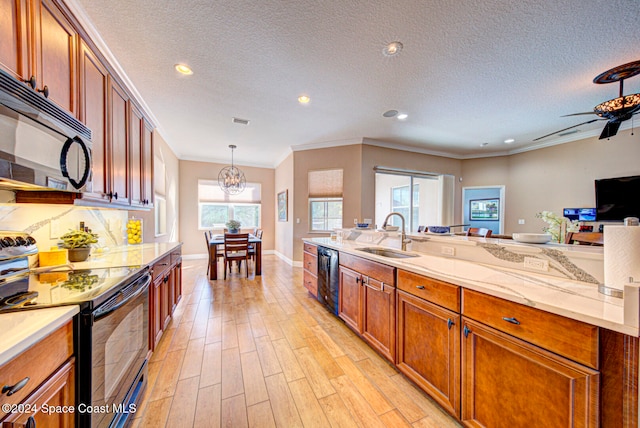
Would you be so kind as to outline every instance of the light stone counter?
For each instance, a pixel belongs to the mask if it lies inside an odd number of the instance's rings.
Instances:
[[[418,257],[398,259],[374,255],[357,249],[374,245],[374,243],[365,243],[354,240],[322,238],[309,238],[304,241],[328,247],[409,271],[452,283],[463,287],[581,321],[633,336],[640,336],[640,329],[638,321],[639,308],[638,287],[634,285],[625,286],[625,299],[609,297],[599,293],[597,284],[494,265],[413,251]],[[541,246],[529,245],[534,249]]]
[[[0,365],[4,364],[23,352],[33,345],[40,341],[73,318],[73,316],[79,312],[79,307],[76,305],[7,313],[0,315]]]
[[[75,269],[82,269],[103,268],[125,266],[134,266],[138,265],[143,266],[152,264],[158,260],[163,256],[182,246],[181,242],[174,242],[170,243],[155,243],[136,245],[128,245],[112,247],[107,250],[94,249],[87,261],[71,263]]]

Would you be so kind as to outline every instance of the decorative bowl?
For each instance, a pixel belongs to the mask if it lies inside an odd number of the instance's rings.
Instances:
[[[524,243],[528,243],[543,244],[548,242],[552,240],[552,235],[547,233],[513,233],[512,237],[514,241]]]
[[[369,223],[356,223],[356,227],[360,229],[365,229],[369,227]]]
[[[428,226],[427,231],[433,233],[441,234],[445,234],[450,232],[450,227],[446,226]]]

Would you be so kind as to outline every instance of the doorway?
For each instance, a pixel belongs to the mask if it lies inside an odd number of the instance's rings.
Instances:
[[[484,186],[462,187],[462,212],[463,223],[469,225],[468,227],[486,228],[491,230],[493,235],[504,234],[505,193],[505,185],[497,185],[495,186]]]

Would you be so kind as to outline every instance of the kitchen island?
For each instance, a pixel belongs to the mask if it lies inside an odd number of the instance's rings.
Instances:
[[[598,292],[598,279],[601,275],[602,249],[555,245],[528,245],[505,240],[449,236],[413,236],[413,250],[404,253],[395,234],[351,233],[331,238],[305,238],[305,246],[325,246],[339,251],[339,316],[355,332],[455,417],[468,426],[522,426],[535,420],[541,426],[638,426],[638,293],[635,283],[625,286],[625,299],[606,296]],[[540,266],[548,268],[546,273],[536,271]],[[305,266],[312,274],[314,267]]]

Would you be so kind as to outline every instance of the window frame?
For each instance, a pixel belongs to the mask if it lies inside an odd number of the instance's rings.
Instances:
[[[215,223],[210,227],[202,225],[202,209],[204,205],[210,205],[223,206],[227,207],[227,219],[233,219],[236,206],[253,206],[257,207],[258,211],[257,215],[258,219],[258,225],[248,225],[242,224],[240,228],[261,228],[262,213],[261,210],[261,203],[233,202],[214,202],[208,201],[206,202],[198,202],[198,230],[224,229],[227,225],[224,223]]]
[[[308,202],[308,207],[309,217],[308,221],[310,233],[330,233],[335,229],[339,229],[343,227],[343,213],[339,218],[340,222],[340,226],[336,228],[328,228],[328,222],[331,220],[337,220],[339,217],[328,217],[328,208],[327,204],[330,202],[340,202],[342,211],[344,207],[344,199],[341,197],[309,197]],[[314,219],[312,205],[319,202],[323,202],[325,205],[325,214],[322,220],[323,220],[325,228],[323,229],[313,229]]]

